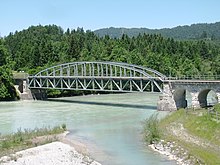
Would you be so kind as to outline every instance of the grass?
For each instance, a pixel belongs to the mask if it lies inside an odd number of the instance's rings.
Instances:
[[[197,136],[213,143],[220,146],[220,123],[212,120],[210,116],[206,113],[205,113],[201,116],[199,116],[191,115],[187,121],[187,122],[184,123],[184,127],[193,135]]]
[[[178,143],[180,146],[188,151],[188,155],[192,155],[196,157],[196,158],[200,160],[200,161],[199,165],[200,164],[217,165],[220,164],[220,161],[219,152],[212,150],[214,149],[208,148],[204,148],[201,146],[196,145],[179,139],[173,136],[171,138],[171,136],[165,140],[172,141],[174,141]]]
[[[216,111],[220,113],[220,103],[219,103],[215,105],[214,108]]]
[[[163,128],[173,122],[181,121],[185,119],[182,117],[184,117],[186,113],[182,110],[178,110],[178,111],[168,114],[167,116],[160,121],[159,126],[161,128]]]
[[[143,122],[144,132],[144,138],[145,142],[148,142],[146,143],[151,144],[155,142],[159,141],[161,134],[160,136],[159,125],[158,114],[154,114],[152,115]]]
[[[57,140],[56,137],[57,136],[51,136],[49,135],[54,135],[62,133],[65,131],[66,131],[66,125],[64,124],[60,125],[62,126],[57,126],[52,128],[48,127],[42,128],[37,128],[33,130],[26,129],[23,131],[20,129],[15,133],[8,135],[0,136],[0,157],[13,153],[17,151],[25,149],[39,145],[44,144]],[[40,139],[35,139],[39,137],[43,137]]]
[[[175,112],[173,112],[169,115],[167,116],[159,122],[159,126],[160,130],[163,130],[162,134],[162,138],[166,140],[167,141],[174,141],[188,151],[190,155],[193,155],[200,160],[205,164],[220,164],[220,156],[219,152],[220,148],[220,123],[212,119],[210,115],[209,116],[206,109],[195,110],[186,110],[182,109]],[[185,139],[175,135],[170,131],[171,125],[180,125],[178,124],[182,124],[186,133],[194,137],[201,142],[201,145],[198,145],[192,142],[190,142]],[[210,146],[204,145],[202,145],[202,141],[204,144],[204,142]]]

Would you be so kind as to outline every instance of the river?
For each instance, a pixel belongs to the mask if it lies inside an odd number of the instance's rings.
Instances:
[[[158,94],[137,93],[133,94],[119,94],[97,95],[80,96],[55,99],[50,99],[47,101],[29,101],[7,102],[0,102],[0,133],[5,134],[14,132],[20,129],[53,126],[60,125],[65,123],[70,131],[69,138],[83,143],[87,146],[92,157],[104,165],[173,165],[176,163],[168,160],[163,156],[158,154],[149,149],[142,141],[142,126],[141,122],[146,118],[156,112],[156,105],[158,98]],[[166,112],[160,112],[159,115],[162,116],[166,115]]]

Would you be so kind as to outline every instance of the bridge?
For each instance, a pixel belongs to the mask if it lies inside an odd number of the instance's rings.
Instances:
[[[70,63],[67,63],[54,66],[41,71],[35,75],[33,75],[28,77],[29,87],[32,91],[49,89],[70,90],[79,90],[117,92],[136,92],[157,93],[161,93],[160,99],[158,102],[158,110],[168,110],[172,111],[182,107],[184,108],[190,105],[188,104],[186,98],[186,91],[190,93],[192,98],[191,102],[191,106],[195,107],[195,108],[207,106],[208,104],[207,100],[207,96],[210,91],[213,91],[216,95],[217,103],[220,99],[220,86],[219,88],[220,81],[214,80],[216,81],[194,80],[174,80],[170,79],[161,73],[153,69],[141,66],[131,64],[116,62],[74,62]]]
[[[48,68],[40,72],[33,76],[29,76],[29,88],[36,89],[50,89],[73,90],[82,90],[97,91],[120,92],[163,92],[162,87],[162,83],[165,76],[159,72],[155,70],[135,65],[128,64],[124,63],[108,62],[73,62],[59,65]]]

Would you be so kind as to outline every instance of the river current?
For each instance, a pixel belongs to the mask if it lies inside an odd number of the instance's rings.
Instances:
[[[119,94],[97,95],[93,95],[72,97],[55,99],[50,99],[47,101],[29,101],[7,102],[0,102],[0,134],[6,134],[15,132],[19,129],[27,129],[61,125],[61,124],[65,123],[70,131],[69,138],[84,143],[87,147],[92,157],[104,165],[174,165],[175,162],[167,160],[165,157],[154,152],[145,145],[142,139],[142,121],[154,113],[157,113],[156,109],[156,105],[158,98],[158,94],[134,93],[136,94]],[[167,112],[160,112],[159,116],[164,116]]]

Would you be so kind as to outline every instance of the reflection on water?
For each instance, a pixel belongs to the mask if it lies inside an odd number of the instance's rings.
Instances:
[[[158,95],[154,94],[114,94],[109,95],[96,95],[65,98],[55,99],[51,99],[47,101],[32,101],[10,102],[4,102],[0,103],[0,132],[3,134],[13,132],[20,128],[32,128],[46,126],[50,125],[51,126],[59,125],[66,122],[67,127],[71,132],[69,136],[71,138],[86,144],[92,156],[99,161],[106,165],[128,165],[151,164],[166,165],[175,164],[174,162],[168,161],[163,157],[155,153],[147,148],[142,141],[141,131],[142,131],[141,121],[148,117],[152,114],[156,112],[156,103],[158,99]],[[161,116],[166,114],[161,112]]]

